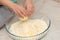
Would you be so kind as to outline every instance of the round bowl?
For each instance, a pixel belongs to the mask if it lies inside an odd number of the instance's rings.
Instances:
[[[47,30],[46,28],[43,32],[33,36],[25,36],[27,37],[23,36],[19,36],[15,35],[9,31],[9,29],[11,25],[12,24],[20,20],[16,17],[12,18],[10,18],[12,19],[8,21],[5,28],[8,34],[12,39],[17,40],[38,40],[44,37],[47,33],[49,29],[51,24],[51,20],[46,16],[40,15],[39,16],[35,15],[36,16],[31,16],[30,19],[40,19],[44,20],[47,24],[48,25]]]

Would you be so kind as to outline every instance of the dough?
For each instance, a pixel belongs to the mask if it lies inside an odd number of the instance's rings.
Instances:
[[[48,26],[44,20],[38,19],[31,19],[25,22],[17,21],[17,22],[12,24],[9,30],[10,30],[11,33],[18,36],[33,36],[41,33],[46,30]]]

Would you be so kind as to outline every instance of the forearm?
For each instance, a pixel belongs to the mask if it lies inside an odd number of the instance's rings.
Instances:
[[[1,2],[0,0],[1,5],[6,6],[10,8],[13,6],[13,2],[12,2],[8,0],[2,0]]]
[[[28,2],[33,2],[33,0],[25,0]]]
[[[13,0],[0,0],[0,4],[4,6],[7,6],[9,8],[14,8],[12,7],[16,4],[13,2],[17,2]]]
[[[8,1],[4,0],[0,0],[0,2],[1,4],[6,6],[7,5],[9,4],[9,1],[7,0]]]

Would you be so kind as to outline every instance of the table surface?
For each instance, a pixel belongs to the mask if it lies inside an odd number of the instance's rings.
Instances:
[[[45,1],[43,5],[40,4],[40,0],[36,1],[37,0],[34,1],[36,9],[35,13],[37,13],[37,15],[42,14],[46,15],[47,16],[51,19],[51,25],[50,29],[48,33],[42,40],[60,40],[60,4],[56,2],[50,0],[46,1]],[[8,35],[4,27],[1,31],[0,29],[0,40],[12,40]],[[22,3],[22,2],[21,1],[21,3]]]

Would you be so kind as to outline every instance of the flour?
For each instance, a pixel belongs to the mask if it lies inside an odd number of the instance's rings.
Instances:
[[[29,20],[25,22],[17,21],[17,22],[12,24],[9,30],[12,34],[19,36],[33,36],[41,33],[46,30],[48,26],[44,20],[36,19],[32,19],[30,20]]]

